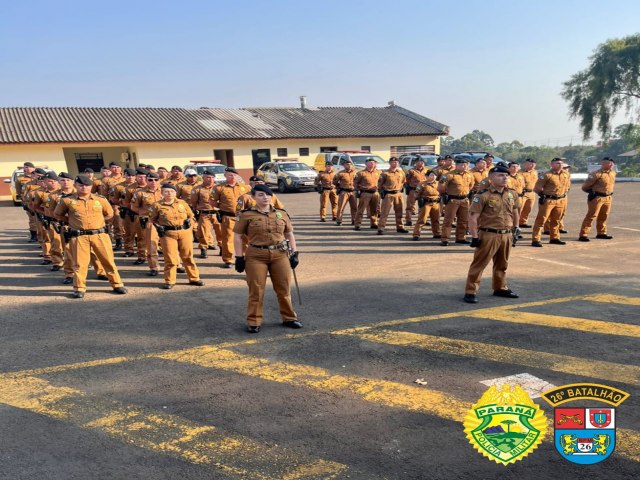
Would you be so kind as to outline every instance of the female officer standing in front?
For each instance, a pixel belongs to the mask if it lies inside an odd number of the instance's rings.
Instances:
[[[276,294],[284,326],[291,328],[302,328],[302,324],[297,319],[297,315],[292,306],[290,290],[291,270],[298,265],[298,254],[290,218],[285,210],[274,208],[271,204],[272,190],[264,185],[256,185],[251,193],[256,203],[253,207],[241,212],[234,229],[234,246],[236,252],[243,252],[243,234],[248,236],[248,247],[245,256],[235,256],[235,269],[239,274],[246,270],[246,278],[249,289],[247,320],[247,332],[252,333],[259,333],[263,315],[263,304],[267,273],[270,274],[273,287]],[[289,256],[288,248],[292,252]]]

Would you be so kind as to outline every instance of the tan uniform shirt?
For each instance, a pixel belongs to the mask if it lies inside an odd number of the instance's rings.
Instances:
[[[93,179],[93,184],[91,192],[93,193],[97,193],[99,194],[102,187],[103,181],[100,179]]]
[[[237,183],[233,186],[226,184],[215,187],[212,193],[211,204],[214,208],[218,208],[223,212],[231,212],[235,214],[237,212],[238,200],[239,197],[248,191],[248,186]]]
[[[402,190],[405,182],[406,176],[403,170],[398,167],[394,172],[390,169],[385,171],[380,175],[379,182],[379,189],[387,191],[398,191]]]
[[[344,170],[338,173],[334,176],[333,183],[336,186],[341,189],[354,190],[354,183],[356,175],[356,171],[352,169],[352,170],[348,172]]]
[[[135,192],[146,187],[141,186],[136,182],[131,185],[125,187],[125,192],[124,197],[122,201],[122,205],[128,208],[131,208],[132,199]]]
[[[33,181],[33,177],[31,176],[23,175],[19,177],[18,176],[16,183],[15,188],[16,186],[16,194],[19,198],[23,196],[23,190],[25,186]]]
[[[613,170],[605,171],[599,168],[599,170],[588,175],[588,177],[582,185],[582,190],[586,192],[592,190],[597,193],[606,194],[612,194],[614,190],[614,186],[617,173]]]
[[[39,188],[30,192],[31,196],[30,200],[33,211],[40,213],[43,213],[45,199],[49,192],[49,191],[44,188]]]
[[[234,233],[243,234],[248,236],[248,243],[251,245],[265,246],[274,245],[284,242],[285,238],[285,233],[291,233],[293,229],[289,215],[285,210],[277,209],[271,207],[269,213],[261,213],[255,207],[251,209],[242,211],[239,216],[234,228]]]
[[[61,219],[68,215],[68,223],[70,228],[76,230],[91,230],[105,228],[105,221],[113,217],[114,213],[113,209],[106,198],[92,193],[86,198],[80,198],[77,193],[66,197],[61,197],[54,212],[56,217]]]
[[[440,181],[439,180],[443,177],[442,176],[447,174],[453,171],[455,171],[455,168],[452,164],[452,166],[448,168],[444,167],[437,167],[433,170],[436,175],[436,180]]]
[[[212,184],[212,185],[208,187],[203,185],[198,186],[193,188],[191,192],[191,200],[190,205],[197,210],[201,211],[205,211],[212,210],[211,201],[213,190],[216,186]]]
[[[474,184],[474,179],[472,174],[469,171],[459,172],[455,170],[442,176],[439,182],[444,186],[446,195],[461,196],[467,196],[470,192]]]
[[[250,193],[245,193],[239,197],[237,207],[237,211],[240,211],[253,208],[256,204],[254,199]],[[284,209],[284,205],[274,193],[271,198],[271,205],[277,209]]]
[[[481,186],[482,181],[488,177],[488,169],[485,168],[481,171],[476,168],[474,168],[469,171],[473,176],[474,180],[474,184],[472,188],[473,191],[476,192],[482,189]]]
[[[535,186],[536,182],[538,178],[538,173],[535,168],[528,172],[526,171],[520,172],[522,176],[524,183],[523,188],[528,192],[532,192]]]
[[[523,193],[524,183],[524,179],[520,173],[516,173],[516,175],[509,174],[507,178],[507,188],[514,190],[519,196]]]
[[[175,199],[172,203],[168,203],[162,200],[152,205],[149,211],[149,217],[152,223],[164,226],[182,226],[187,218],[194,220],[193,219],[194,215],[188,204],[183,200],[179,199]]]
[[[470,213],[480,213],[478,223],[482,228],[503,229],[509,229],[514,227],[513,218],[513,211],[520,208],[520,200],[513,190],[505,188],[503,192],[499,192],[492,186],[487,190],[480,194],[475,195],[471,203],[470,209]]]
[[[426,174],[427,170],[424,166],[422,169],[414,168],[410,169],[406,175],[406,184],[411,188],[416,188],[422,183],[426,180]]]
[[[369,190],[377,190],[378,186],[378,183],[381,173],[379,170],[376,169],[370,172],[366,170],[360,171],[356,174],[354,184],[356,190],[360,190],[364,191]]]
[[[109,194],[112,187],[124,181],[125,179],[124,175],[114,176],[112,175],[102,180],[102,184],[101,184],[99,193],[109,199]]]
[[[131,205],[138,208],[138,214],[142,217],[147,217],[151,208],[154,204],[162,199],[161,191],[159,188],[154,192],[150,191],[147,186],[145,188],[137,190],[133,193]]]
[[[324,188],[333,188],[333,181],[335,174],[333,170],[330,172],[324,171],[319,173],[316,178],[314,182],[315,185],[319,185]]]
[[[196,181],[195,183],[191,184],[185,181],[177,185],[178,192],[177,194],[177,198],[184,200],[189,206],[193,208],[192,199],[191,194],[194,188],[200,185],[200,182]]]
[[[112,205],[121,205],[126,193],[126,180],[123,179],[122,181],[112,185],[109,190],[108,195],[108,199]]]
[[[440,195],[437,189],[437,181],[430,182],[426,180],[420,184],[416,189],[416,193],[418,194],[418,198],[425,198],[433,200],[437,199]]]
[[[551,195],[558,196],[565,195],[568,191],[570,187],[570,174],[565,170],[561,170],[557,172],[550,170],[541,174],[540,174],[534,188],[536,192],[540,192],[545,195]]]
[[[177,175],[179,176],[173,176],[173,175],[164,182],[165,183],[174,184],[172,185],[177,185],[181,183],[186,181],[186,177],[182,174]]]
[[[44,215],[51,218],[55,217],[54,213],[58,203],[58,200],[63,192],[59,189],[55,190],[47,193],[44,199],[43,208],[44,206]]]

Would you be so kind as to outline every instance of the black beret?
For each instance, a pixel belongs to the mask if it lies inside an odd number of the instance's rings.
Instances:
[[[135,169],[136,174],[139,175],[147,175],[148,173],[148,172],[145,168],[141,167],[139,167]]]
[[[488,153],[482,158],[494,158],[494,156],[492,154]]]
[[[452,156],[450,155],[445,155],[444,159],[446,160],[447,159],[452,159]]]
[[[109,170],[111,169],[107,166],[102,165],[104,166],[101,167],[101,171],[104,170]]]
[[[528,158],[524,160],[526,161],[524,162],[536,163],[536,160],[532,158]]]
[[[173,166],[172,166],[171,170],[179,170],[177,171],[181,172],[183,171],[181,167],[176,165],[175,165]]]
[[[605,157],[601,160],[604,161],[610,161],[614,163],[615,163],[615,162],[614,158],[610,157]]]
[[[424,160],[421,155],[417,155],[416,157],[416,161],[424,161]]]
[[[518,165],[518,166],[520,165],[516,162],[509,162],[508,165],[509,167],[513,165]]]
[[[557,161],[561,162],[565,159],[560,157],[556,157],[552,159],[551,162],[559,162]]]
[[[263,192],[270,196],[274,196],[272,191],[268,186],[264,185],[257,185],[253,187],[252,191],[252,195],[255,195],[256,192]]]
[[[232,167],[226,167],[225,170],[225,172],[228,172],[236,174],[238,173],[236,169]]]
[[[47,172],[44,169],[40,168],[36,168],[34,173],[38,175],[46,175]]]
[[[50,171],[43,177],[46,179],[58,180],[58,176],[54,171]]]
[[[161,189],[167,189],[165,188],[171,189],[177,192],[177,190],[176,186],[170,183],[166,183],[161,185]]]
[[[146,167],[145,168],[148,170],[155,170],[155,167],[152,165],[148,164],[144,166]]]
[[[463,157],[459,157],[455,159],[455,162],[456,164],[469,163],[469,160],[467,158]]]
[[[131,168],[128,168],[124,170],[124,174],[129,176],[133,176],[137,173],[135,169]]]
[[[326,160],[325,162],[325,166],[326,165],[330,164],[333,165],[331,160]]]
[[[351,164],[353,163],[352,160],[347,158],[348,159],[346,159],[342,162],[346,164],[347,163]]]
[[[75,183],[78,183],[82,185],[89,186],[93,185],[93,181],[88,177],[85,175],[78,175],[75,179]]]
[[[147,165],[143,163],[139,163],[139,167],[141,168],[145,168],[146,166]]]
[[[202,172],[202,176],[208,175],[212,176],[216,175],[213,172],[206,170]]]
[[[109,167],[116,166],[121,166],[119,165],[115,162],[110,162],[109,165]]]
[[[434,175],[438,175],[432,170],[427,170],[425,175],[428,177],[428,176],[432,174]]]
[[[157,173],[148,172],[146,176],[148,178],[159,179],[159,177]]]
[[[86,173],[94,173],[94,170],[91,168],[85,168],[83,172]]]
[[[500,163],[490,169],[489,173],[510,173],[508,169],[504,164]]]
[[[34,164],[31,162],[24,162],[23,166],[26,167],[28,167],[35,168]]]
[[[158,172],[160,170],[168,171],[166,167],[161,166],[157,168]],[[151,168],[153,168],[152,166]]]
[[[372,157],[367,157],[365,161],[366,162],[372,161],[375,162],[375,159]]]
[[[508,169],[508,165],[504,162],[502,161],[500,161],[493,165],[496,166],[500,166],[506,169]]]
[[[262,181],[262,179],[260,177],[256,176],[251,176],[249,179],[250,183],[252,181]]]
[[[65,172],[61,172],[58,176],[60,180],[61,179],[63,178],[68,179],[73,179],[73,178],[69,173]]]

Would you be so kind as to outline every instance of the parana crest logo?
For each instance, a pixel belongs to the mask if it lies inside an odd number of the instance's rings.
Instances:
[[[474,404],[467,414],[464,420],[465,433],[470,442],[478,452],[496,462],[506,465],[522,459],[534,450],[541,442],[545,435],[547,427],[546,418],[543,411],[532,400],[523,388],[517,385],[506,384],[499,387],[493,386],[483,394],[478,403]]]

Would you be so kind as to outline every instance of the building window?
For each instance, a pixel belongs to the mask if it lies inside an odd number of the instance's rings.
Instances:
[[[320,151],[321,153],[328,152],[334,152],[338,150],[338,147],[336,146],[323,146],[325,147],[320,147]]]
[[[280,157],[287,157],[288,153],[288,149],[286,148],[277,148],[277,156]]]
[[[435,154],[435,146],[431,145],[415,145],[413,146],[390,146],[390,155],[398,157],[405,154],[412,154],[416,153],[423,154]]]
[[[309,148],[299,148],[299,156],[309,156]]]
[[[97,174],[100,170],[104,165],[103,157],[102,153],[75,153],[75,158],[79,172],[83,172],[87,168],[93,169]]]
[[[361,150],[368,152],[366,153],[371,153],[371,147],[369,146],[361,146]]]

